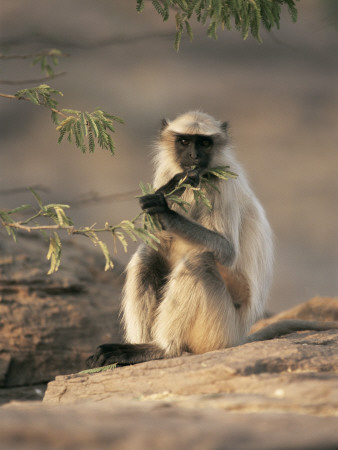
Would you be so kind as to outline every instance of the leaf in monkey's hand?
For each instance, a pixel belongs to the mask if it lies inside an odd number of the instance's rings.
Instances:
[[[208,177],[202,177],[201,182],[202,186],[205,185],[209,186],[215,190],[219,193],[220,193],[220,191],[216,184],[211,181]]]
[[[230,166],[218,166],[208,170],[206,176],[210,174],[215,176],[221,179],[226,180],[230,178],[237,178],[238,176],[239,175],[229,170]]]
[[[195,202],[198,203],[201,201],[203,203],[204,203],[209,210],[212,210],[212,205],[211,203],[204,193],[204,192],[199,189],[194,189],[193,191]]]
[[[145,184],[141,181],[139,184],[140,188],[142,192],[142,195],[136,197],[138,198],[142,196],[151,194],[155,193],[155,190],[151,183],[147,183]]]
[[[121,228],[126,232],[133,242],[136,242],[137,240],[137,239],[134,232],[135,226],[131,221],[127,220],[123,220],[120,224]]]
[[[161,225],[156,215],[153,216],[147,213],[144,213],[144,225],[145,229],[151,230],[152,232],[161,231],[162,229]]]
[[[188,210],[185,205],[189,206],[190,205],[189,202],[186,201],[182,199],[182,198],[175,195],[171,195],[167,197],[166,197],[169,202],[172,202],[177,204],[181,209],[187,213],[188,211]],[[190,186],[186,185],[186,186],[190,188]]]
[[[158,249],[159,248],[155,245],[160,243],[160,241],[157,236],[145,229],[140,227],[135,227],[134,232],[140,239],[152,248],[157,251]]]

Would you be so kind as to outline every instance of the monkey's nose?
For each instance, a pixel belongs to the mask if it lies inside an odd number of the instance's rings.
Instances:
[[[190,158],[195,161],[199,159],[199,155],[196,153],[198,152],[192,151],[189,153]]]

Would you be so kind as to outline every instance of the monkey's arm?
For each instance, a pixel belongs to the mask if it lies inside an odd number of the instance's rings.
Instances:
[[[157,214],[159,220],[164,230],[171,232],[183,238],[192,243],[202,246],[208,251],[212,252],[216,259],[222,264],[228,266],[232,264],[235,256],[234,246],[227,238],[214,231],[210,230],[170,209],[162,193],[156,193],[140,197],[140,204],[142,209],[149,214]]]

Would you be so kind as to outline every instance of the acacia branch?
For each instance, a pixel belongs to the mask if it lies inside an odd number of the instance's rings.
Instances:
[[[3,226],[25,231],[30,233],[30,232],[34,231],[53,230],[66,230],[71,232],[72,233],[73,226],[57,225],[42,225],[30,226],[22,224],[25,222],[13,222],[11,223],[2,221]]]
[[[6,98],[12,100],[24,100],[30,102],[32,101],[28,98],[23,96],[20,96],[9,94],[0,93],[0,97]],[[55,108],[53,108],[46,104],[42,102],[39,102],[38,104],[45,107],[51,111],[59,115],[60,117],[67,118],[69,117],[61,111]]]
[[[106,222],[103,228],[95,228],[95,224],[89,227],[75,227],[71,218],[66,215],[65,210],[70,205],[58,204],[43,205],[40,196],[31,188],[33,194],[39,206],[39,210],[32,216],[24,220],[18,221],[12,219],[13,215],[32,208],[30,205],[23,205],[14,209],[0,211],[0,223],[15,240],[17,230],[28,232],[41,231],[50,231],[50,242],[47,257],[50,261],[50,267],[48,275],[58,270],[61,259],[61,241],[57,231],[66,230],[70,235],[77,234],[85,236],[101,248],[106,261],[105,270],[113,268],[113,263],[106,244],[98,237],[98,233],[108,232],[112,235],[115,252],[117,240],[121,243],[126,253],[128,245],[126,236],[135,242],[139,239],[155,250],[160,242],[157,234],[162,228],[157,216],[153,216],[143,211],[131,220],[123,220],[118,224],[113,226]],[[189,204],[181,198],[182,189],[192,188],[195,202],[203,202],[210,210],[212,206],[206,195],[206,184],[216,189],[210,176],[222,179],[236,178],[236,174],[228,170],[228,166],[210,168],[208,173],[202,177],[200,187],[193,187],[187,184],[187,176],[182,178],[171,192],[165,195],[167,201],[178,204],[184,211]],[[153,186],[141,184],[142,195],[150,194],[155,192]],[[52,224],[41,225],[36,223],[40,217],[49,220]]]
[[[97,108],[92,112],[67,109],[58,110],[58,101],[52,96],[57,95],[63,96],[62,92],[54,89],[46,84],[42,84],[36,87],[18,90],[14,95],[8,94],[0,93],[0,97],[6,98],[12,100],[25,100],[30,102],[35,105],[43,106],[50,110],[53,122],[57,125],[56,129],[59,133],[58,143],[61,143],[65,136],[69,142],[74,142],[77,147],[84,153],[88,150],[93,153],[95,149],[95,139],[101,148],[108,150],[113,155],[115,150],[114,143],[110,133],[115,133],[114,122],[123,123],[123,119]],[[58,117],[62,118],[61,122]]]

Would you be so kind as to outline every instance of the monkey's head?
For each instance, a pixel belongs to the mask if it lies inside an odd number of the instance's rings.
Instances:
[[[222,123],[217,121],[209,115],[197,111],[193,111],[182,115],[171,121],[163,120],[160,138],[161,147],[165,149],[172,162],[176,164],[178,169],[185,171],[194,168],[202,172],[212,165],[217,165],[217,157],[220,151],[225,147],[227,140],[226,129],[227,131],[227,123]]]

